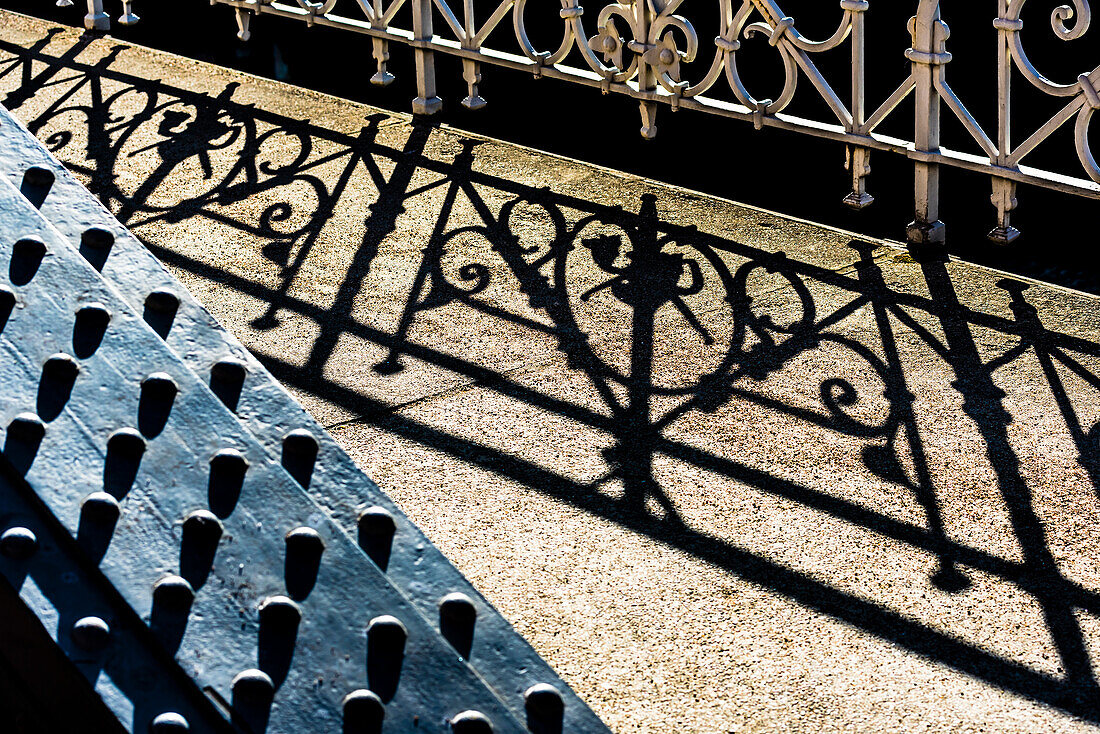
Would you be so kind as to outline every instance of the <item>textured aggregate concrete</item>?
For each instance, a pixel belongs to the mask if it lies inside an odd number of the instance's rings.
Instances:
[[[1095,729],[1100,716],[1095,670],[1100,638],[1100,582],[1096,552],[1100,521],[1100,304],[1092,297],[959,263],[923,262],[884,242],[853,247],[843,233],[453,130],[417,126],[412,119],[155,52],[0,13],[0,89],[9,105],[280,378],[616,732],[1057,732]]]

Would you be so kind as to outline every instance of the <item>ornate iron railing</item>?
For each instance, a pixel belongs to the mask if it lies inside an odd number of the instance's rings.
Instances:
[[[915,216],[906,233],[910,244],[942,244],[945,229],[940,219],[940,167],[946,165],[990,175],[997,224],[988,236],[995,242],[1010,244],[1020,233],[1010,224],[1019,183],[1100,200],[1100,167],[1090,145],[1089,126],[1100,105],[1100,66],[1061,83],[1048,78],[1031,63],[1022,40],[1024,0],[991,0],[997,43],[997,130],[988,133],[947,80],[949,27],[941,16],[941,0],[921,0],[908,28],[913,44],[904,52],[911,65],[909,75],[875,107],[867,102],[867,21],[871,0],[838,0],[842,17],[832,37],[818,42],[803,36],[776,0],[719,0],[719,34],[710,42],[702,41],[692,21],[677,12],[685,0],[649,0],[607,4],[594,14],[585,12],[578,0],[561,0],[562,39],[555,49],[542,50],[529,39],[525,0],[503,0],[481,24],[476,23],[474,0],[465,0],[458,11],[444,0],[248,0],[210,0],[234,8],[241,40],[249,40],[251,17],[266,14],[352,31],[371,37],[376,70],[370,82],[385,86],[395,79],[388,67],[391,41],[413,47],[418,93],[412,104],[414,113],[431,114],[439,110],[434,54],[440,52],[461,58],[468,92],[461,104],[474,110],[486,104],[479,90],[483,63],[578,83],[639,100],[643,137],[655,136],[658,103],[719,115],[844,143],[853,187],[843,203],[858,210],[874,201],[868,190],[871,151],[893,152],[913,160],[915,172]],[[737,62],[742,40],[762,33],[781,58],[784,80],[777,99],[758,99],[748,90]],[[1014,144],[1012,107],[1014,70],[1039,91],[1064,105],[1019,144]],[[1035,148],[1071,122],[1083,177],[1022,165]],[[1064,42],[1083,38],[1091,24],[1090,0],[1072,0],[1052,10],[1051,28]],[[849,45],[851,56],[850,97],[846,102],[814,62],[815,55]],[[787,112],[804,77],[833,115],[826,120],[812,119]],[[876,132],[911,94],[916,105],[911,141]],[[941,148],[941,115],[945,109],[962,123],[972,142],[970,151]],[[519,54],[488,47],[489,40],[508,33],[499,27],[510,16]],[[101,0],[88,0],[87,27],[103,29],[110,25]],[[392,25],[406,3],[411,9],[411,29]],[[129,0],[125,0],[121,24],[137,22]],[[724,83],[732,94],[731,100],[718,97]],[[337,6],[349,9],[355,17],[337,13]]]

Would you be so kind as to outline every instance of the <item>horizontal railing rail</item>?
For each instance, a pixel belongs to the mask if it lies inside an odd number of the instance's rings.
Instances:
[[[1100,167],[1090,145],[1090,125],[1100,106],[1100,66],[1062,81],[1050,80],[1030,61],[1022,39],[1024,0],[991,0],[991,33],[996,33],[996,129],[986,130],[948,80],[950,29],[942,16],[943,0],[920,0],[915,16],[909,20],[908,76],[883,99],[868,100],[868,18],[872,0],[838,0],[842,17],[833,35],[819,42],[804,36],[776,0],[719,0],[719,33],[711,40],[701,38],[691,20],[678,13],[685,0],[642,0],[607,4],[593,14],[574,0],[560,0],[561,41],[543,49],[530,41],[525,11],[527,0],[504,0],[479,24],[472,0],[455,7],[442,0],[210,0],[234,8],[240,40],[249,40],[251,17],[264,14],[351,31],[372,38],[373,84],[386,86],[395,79],[389,68],[391,42],[412,47],[415,59],[417,92],[412,111],[427,115],[439,111],[434,53],[461,58],[468,93],[461,103],[472,110],[486,105],[479,88],[483,63],[580,84],[639,100],[643,137],[655,136],[658,105],[696,110],[749,122],[757,129],[770,127],[845,143],[852,188],[843,203],[860,210],[874,201],[868,189],[872,151],[895,153],[913,161],[915,178],[914,219],[906,233],[913,245],[939,245],[946,239],[940,216],[940,169],[949,166],[990,176],[996,223],[988,238],[1006,245],[1020,236],[1012,221],[1018,183],[1100,200]],[[761,34],[782,58],[783,84],[777,99],[759,99],[749,91],[737,63],[743,40]],[[1013,82],[1020,78],[1062,106],[1018,144],[1012,125]],[[1023,164],[1024,159],[1064,127],[1071,127],[1083,177]],[[1071,0],[1053,10],[1049,24],[1056,38],[1069,42],[1084,37],[1091,25],[1090,0]],[[843,96],[815,61],[817,55],[846,46],[851,53],[849,88]],[[799,94],[799,81],[807,81],[830,114],[819,120],[787,112]],[[899,107],[912,96],[915,109],[911,135],[903,139],[878,132],[883,124],[900,116]],[[968,135],[969,151],[941,147],[941,117],[955,116]],[[106,29],[110,25],[101,0],[88,0],[87,28]],[[509,32],[501,28],[509,17],[517,53],[488,45]],[[393,25],[406,3],[411,11],[410,28]],[[124,0],[123,25],[137,22],[129,0]]]

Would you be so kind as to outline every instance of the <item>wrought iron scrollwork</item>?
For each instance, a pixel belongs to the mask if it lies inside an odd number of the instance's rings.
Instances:
[[[914,44],[905,54],[911,64],[909,76],[877,107],[867,107],[866,88],[868,18],[874,12],[872,0],[836,0],[840,18],[830,36],[820,40],[805,36],[778,0],[718,0],[719,32],[712,42],[703,42],[680,0],[636,0],[601,4],[595,13],[575,0],[562,0],[552,21],[539,9],[539,33],[560,23],[560,39],[541,49],[529,37],[528,0],[502,0],[482,23],[475,22],[473,0],[454,7],[446,0],[354,0],[355,17],[339,14],[352,0],[212,0],[234,8],[241,39],[250,37],[249,19],[255,14],[270,14],[311,24],[320,23],[370,36],[376,69],[370,82],[383,86],[394,80],[388,66],[391,42],[412,45],[416,59],[418,95],[412,104],[416,113],[431,114],[441,107],[435,84],[434,52],[460,56],[468,92],[461,104],[473,110],[487,105],[481,90],[483,63],[529,70],[535,77],[547,75],[635,98],[639,103],[644,137],[655,136],[658,104],[688,108],[751,122],[758,129],[769,125],[844,143],[853,187],[843,203],[860,210],[875,201],[868,188],[872,150],[910,155],[915,166],[915,220],[907,230],[911,245],[942,243],[945,231],[938,217],[938,177],[930,174],[943,165],[980,170],[990,175],[998,223],[989,236],[998,243],[1012,242],[1019,233],[1011,226],[1017,184],[1022,182],[1100,200],[1100,167],[1090,143],[1090,126],[1100,104],[1100,66],[1067,81],[1053,81],[1037,69],[1024,50],[1022,13],[1029,0],[998,0],[990,3],[1002,49],[998,62],[998,103],[1009,110],[1013,68],[1042,93],[1067,104],[1020,144],[1013,146],[1009,115],[1004,114],[996,133],[987,132],[948,83],[945,67],[952,59],[947,46],[950,31],[942,16],[955,8],[948,0],[922,0],[909,26]],[[782,86],[775,99],[754,97],[743,75],[749,70],[738,63],[744,41],[760,36],[773,48],[782,72]],[[1021,162],[1041,143],[1070,121],[1084,178],[1022,166]],[[1056,38],[1069,42],[1086,37],[1092,23],[1090,0],[1069,0],[1053,8],[1049,24]],[[960,120],[987,162],[975,161],[974,153],[944,148],[935,125],[943,107]],[[845,100],[815,62],[815,56],[848,47],[851,54],[851,95]],[[911,140],[881,136],[877,130],[911,94],[918,102]],[[832,113],[826,120],[808,119],[787,112],[807,82]],[[493,48],[491,43],[509,17],[518,54]],[[410,30],[393,27],[396,13],[408,2],[414,19]],[[102,8],[102,0],[89,0],[90,11]]]

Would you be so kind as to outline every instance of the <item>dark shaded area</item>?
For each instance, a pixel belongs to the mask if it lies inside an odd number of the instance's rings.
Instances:
[[[234,723],[245,731],[254,734],[261,734],[266,731],[275,692],[271,679],[258,670],[244,672],[235,678],[232,690],[232,713]]]
[[[145,441],[139,433],[132,429],[121,429],[110,436],[107,443],[107,449],[104,464],[103,485],[105,491],[120,500],[124,498],[133,487],[146,447]]]
[[[13,468],[22,475],[25,475],[32,465],[36,456],[45,433],[45,426],[41,420],[32,414],[20,414],[13,419],[7,427],[3,451],[4,455]]]
[[[81,731],[122,734],[125,730],[86,680],[65,656],[10,584],[5,570],[0,579],[0,616],[4,624],[4,634],[0,636],[0,717],[6,730],[12,734],[50,734]],[[58,705],[57,691],[65,691],[64,705]]]
[[[32,166],[26,170],[21,181],[20,192],[35,208],[40,208],[53,185],[55,178],[53,172],[46,168],[38,166]]]
[[[384,573],[387,569],[396,528],[393,516],[386,509],[379,507],[374,507],[368,509],[361,514],[358,520],[358,544]]]
[[[168,652],[174,655],[179,648],[187,627],[189,615],[194,598],[194,591],[186,579],[179,577],[166,577],[155,584],[153,592],[153,600],[149,625],[153,633]]]
[[[548,685],[536,685],[525,693],[525,706],[527,718],[527,726],[531,734],[563,734],[564,703],[559,692]]]
[[[92,687],[98,675],[108,675],[119,692],[133,704],[132,728],[128,720],[124,731],[148,731],[150,722],[165,711],[186,707],[192,728],[222,732],[231,729],[198,688],[153,639],[146,625],[96,567],[97,559],[89,557],[28,484],[0,456],[0,507],[4,508],[3,530],[10,521],[33,530],[39,548],[27,558],[14,559],[0,552],[0,613],[5,633],[0,635],[0,711],[4,731],[37,734],[44,732],[123,732],[123,727]],[[32,580],[40,596],[59,614],[48,631],[18,595],[27,580]],[[110,625],[109,638],[102,636],[104,620]],[[125,636],[126,644],[115,646],[114,637]]]
[[[11,259],[9,263],[9,280],[13,285],[22,286],[30,282],[38,271],[46,252],[45,244],[39,239],[35,237],[20,239],[14,243]]]
[[[125,195],[110,183],[124,139],[92,132],[93,186],[129,223],[210,216],[206,206],[263,197],[272,202],[267,218],[229,223],[269,242],[262,251],[283,267],[277,287],[153,246],[163,261],[267,304],[252,324],[260,329],[278,326],[282,311],[313,320],[320,331],[304,366],[278,353],[257,355],[279,380],[355,413],[358,420],[500,476],[706,561],[715,567],[903,649],[1024,698],[1100,723],[1100,697],[1078,615],[1100,616],[1100,596],[1060,572],[1007,430],[1012,418],[992,374],[1026,355],[1034,355],[1094,486],[1100,492],[1100,427],[1082,420],[1062,376],[1068,371],[1100,391],[1100,380],[1088,365],[1100,357],[1100,344],[1046,328],[1021,282],[1003,281],[1011,318],[962,303],[944,252],[889,253],[858,240],[852,243],[853,268],[836,272],[786,255],[662,220],[659,200],[644,196],[632,212],[478,173],[476,142],[468,141],[453,162],[439,162],[423,154],[432,127],[419,122],[400,151],[375,142],[376,119],[354,137],[235,103],[232,86],[214,98],[166,88],[107,69],[66,62],[58,68],[79,70],[85,80],[114,79],[164,104],[191,106],[194,123],[175,122],[164,129],[165,150],[179,142],[145,186],[151,192],[183,161],[202,162],[202,151],[222,134],[242,140],[238,168],[210,178],[208,190],[163,212]],[[1066,676],[1055,676],[913,619],[910,615],[776,563],[684,522],[653,473],[656,458],[670,458],[872,532],[931,560],[927,582],[949,592],[967,588],[976,572],[1013,583],[1040,606]],[[392,375],[410,358],[462,376],[491,391],[608,435],[607,475],[582,484],[515,454],[485,446],[393,412],[389,405],[324,377],[339,339],[350,334],[387,350],[376,371]],[[669,438],[663,430],[691,411],[712,412],[741,400],[862,442],[859,457],[870,473],[909,492],[925,515],[919,524]],[[917,339],[950,367],[967,419],[979,432],[998,487],[1023,559],[1004,558],[952,538],[938,499],[951,488],[936,486],[898,338]],[[433,309],[454,304],[525,327],[533,340],[550,340],[606,404],[606,412],[547,393],[462,357],[408,339],[418,319]],[[443,202],[397,326],[391,333],[355,319],[355,301],[406,201],[427,189],[410,189],[415,172],[437,173]],[[292,290],[322,226],[338,205],[349,175],[362,166],[379,189],[359,249],[330,307],[297,298]],[[873,394],[862,394],[843,373],[808,387],[821,398],[813,408],[781,402],[756,385],[823,345],[846,350],[852,365],[882,382]],[[721,361],[682,387],[664,387],[653,377],[657,319],[669,313],[722,353]],[[606,363],[574,314],[577,301],[610,298],[628,307],[630,362],[626,369]],[[345,169],[331,189],[312,174],[308,153],[276,173],[261,170],[260,145],[274,135],[292,135],[307,152],[319,139],[339,149],[326,162],[344,161]],[[396,692],[404,640],[399,625],[386,622],[367,635],[370,685],[386,701]],[[496,268],[475,261],[444,267],[454,235],[450,214],[460,201],[483,220],[474,233],[488,240]],[[237,503],[247,464],[231,452],[211,462],[210,507],[225,518]],[[282,209],[277,188],[295,180],[317,186],[319,205],[290,235],[272,226],[271,218]],[[381,569],[386,569],[394,531],[393,518],[367,510],[359,519],[359,543]],[[728,308],[734,332],[723,340],[711,333],[687,300],[707,285],[716,286],[715,308]],[[789,320],[779,319],[752,300],[750,281],[763,275],[777,280],[798,312]],[[483,295],[493,278],[506,278],[551,325],[506,311]],[[881,267],[885,256],[917,259],[927,294],[890,286]],[[307,487],[316,457],[316,441],[287,436],[283,465]],[[584,293],[572,292],[561,273],[579,257],[594,265],[607,279]],[[514,227],[522,209],[536,210],[551,226],[545,241],[523,242]],[[861,308],[873,313],[874,329],[855,337],[835,327]],[[978,346],[978,332],[992,332],[1013,346],[989,358]],[[852,408],[879,400],[886,418],[869,423]],[[88,119],[106,116],[113,101],[97,97]],[[825,308],[813,295],[827,288],[841,305]],[[482,192],[502,192],[509,202],[498,210]],[[1052,249],[1070,240],[1040,227]],[[675,407],[659,413],[656,398],[678,397]],[[611,482],[622,482],[621,497],[601,491]],[[0,46],[19,60],[34,55]],[[618,234],[591,233],[594,225]]]
[[[344,700],[342,734],[381,734],[383,721],[385,717],[385,707],[375,693],[365,690],[360,690],[352,693]]]
[[[316,461],[318,450],[317,440],[307,431],[303,429],[292,431],[284,438],[282,450],[282,465],[293,478],[304,488],[308,489]]]
[[[288,595],[293,599],[299,601],[304,600],[312,590],[316,582],[324,549],[324,543],[316,532],[308,528],[300,528],[291,532],[286,539],[286,553],[284,565],[284,574]]]
[[[83,501],[78,524],[77,543],[92,563],[98,563],[105,555],[112,539],[120,514],[120,509],[117,499],[105,493],[94,493]]]
[[[114,244],[114,235],[109,231],[99,228],[90,228],[82,233],[79,248],[80,254],[98,271],[102,270]]]
[[[211,367],[211,374],[209,384],[210,389],[229,410],[236,411],[247,372],[243,363],[235,360],[224,360],[218,362]]]
[[[6,287],[0,285],[0,333],[2,333],[11,315],[16,301],[14,293]]]
[[[194,589],[200,589],[205,583],[212,569],[217,550],[223,531],[222,525],[214,514],[204,510],[200,510],[190,514],[183,523],[180,553],[180,575],[189,582]]]
[[[367,674],[370,689],[384,702],[390,701],[396,693],[399,683],[404,657],[404,650],[407,637],[407,632],[403,624],[391,617],[380,617],[372,621],[368,628],[367,653]]]
[[[301,612],[292,601],[284,599],[268,599],[259,609],[258,656],[258,667],[270,677],[276,689],[281,685],[286,678],[292,661],[298,628],[301,618]]]
[[[142,382],[138,408],[138,428],[141,434],[147,438],[154,438],[162,432],[168,421],[178,389],[174,381],[168,375],[152,375]]]
[[[172,327],[179,305],[179,298],[173,294],[163,291],[153,291],[147,298],[144,305],[143,318],[162,339],[166,339]]]
[[[234,450],[221,450],[210,461],[210,476],[208,488],[208,499],[210,510],[219,518],[226,518],[234,511],[240,496],[248,466],[248,463],[240,453]]]
[[[91,356],[99,348],[110,322],[110,312],[102,306],[97,304],[90,304],[79,309],[76,314],[72,341],[74,354],[77,358],[85,359]]]
[[[471,600],[463,594],[456,593],[447,596],[440,602],[439,615],[440,633],[455,649],[462,658],[469,658],[475,631],[477,613],[476,608]]]
[[[48,422],[54,420],[61,412],[69,399],[78,374],[79,368],[74,360],[66,355],[60,354],[52,357],[44,364],[36,401],[36,411],[40,418]]]

